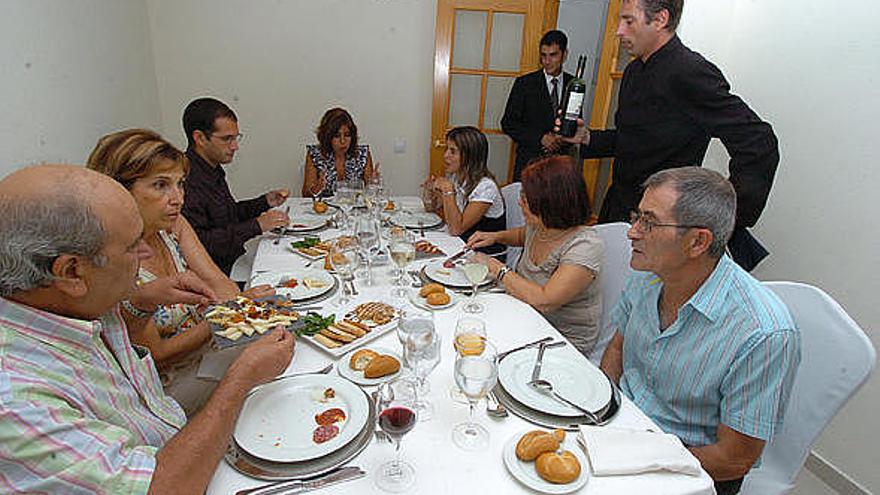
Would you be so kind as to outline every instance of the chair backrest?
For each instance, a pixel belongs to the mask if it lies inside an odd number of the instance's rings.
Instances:
[[[523,212],[519,204],[519,198],[522,187],[521,182],[514,182],[501,188],[501,192],[505,206],[506,220],[507,228],[510,229],[525,225],[525,220]],[[507,247],[506,263],[508,267],[514,268],[522,252],[522,247]]]
[[[794,282],[767,282],[763,285],[774,291],[786,305],[801,333],[801,360],[794,382],[782,427],[765,447],[760,466],[751,470],[745,478],[740,492],[744,495],[770,495],[783,494],[790,490],[814,442],[833,417],[867,379],[875,364],[875,349],[863,331],[830,296],[816,287]]]
[[[605,255],[598,281],[601,287],[602,298],[602,313],[600,321],[600,327],[599,339],[588,357],[594,364],[599,364],[605,349],[613,337],[615,329],[610,325],[609,316],[611,311],[618,301],[623,290],[626,279],[631,271],[630,264],[632,250],[631,245],[626,235],[630,225],[624,222],[617,222],[605,224],[599,224],[593,227],[603,240],[605,245]]]

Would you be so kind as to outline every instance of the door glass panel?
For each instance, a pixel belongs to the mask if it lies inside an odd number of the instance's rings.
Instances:
[[[520,67],[521,52],[524,18],[524,14],[508,13],[493,13],[492,38],[490,42],[490,57],[489,68],[493,70],[518,72]]]
[[[486,104],[483,127],[487,129],[501,129],[501,119],[503,115],[507,99],[509,95],[510,89],[515,81],[515,77],[489,77],[487,83]]]
[[[504,134],[487,134],[489,147],[488,160],[487,164],[489,169],[494,175],[500,185],[507,183],[512,140]]]
[[[471,125],[476,126],[478,125],[482,76],[465,74],[451,74],[450,97],[449,126]]]
[[[452,61],[452,68],[482,69],[485,40],[486,34],[487,12],[462,10],[457,9],[455,13]]]
[[[616,69],[614,69],[618,72],[623,72],[628,64],[633,58],[629,51],[625,49],[618,40],[618,51]]]

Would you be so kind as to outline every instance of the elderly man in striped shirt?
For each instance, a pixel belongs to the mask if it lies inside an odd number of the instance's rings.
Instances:
[[[631,265],[635,270],[610,318],[618,330],[602,358],[601,368],[618,381],[623,392],[667,432],[677,435],[690,449],[715,481],[718,494],[737,493],[745,473],[757,462],[766,443],[779,428],[800,359],[800,336],[783,302],[723,253],[735,222],[736,198],[732,184],[717,172],[697,167],[685,167],[660,171],[647,179],[638,211],[633,212],[628,236],[633,247]]]
[[[90,170],[72,166],[37,166],[17,171],[0,181],[0,493],[203,493],[225,449],[246,394],[252,387],[284,371],[293,354],[293,337],[279,330],[248,347],[233,364],[203,409],[187,423],[181,408],[164,393],[150,355],[130,342],[126,328],[145,324],[158,304],[183,301],[198,304],[211,295],[200,283],[182,274],[134,289],[139,262],[152,254],[142,239],[143,223],[133,197],[114,180]],[[118,304],[124,300],[124,317]]]

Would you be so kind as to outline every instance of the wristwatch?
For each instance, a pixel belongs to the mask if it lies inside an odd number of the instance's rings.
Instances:
[[[144,311],[136,307],[128,300],[123,300],[121,304],[123,308],[127,312],[133,316],[140,319],[146,319],[151,317],[155,311],[150,312]]]
[[[499,271],[495,278],[496,278],[496,282],[503,282],[503,280],[504,276],[508,274],[511,270],[508,266],[504,265]]]

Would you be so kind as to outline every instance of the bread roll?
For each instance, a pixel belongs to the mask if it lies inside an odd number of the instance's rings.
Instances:
[[[318,201],[313,204],[313,211],[314,211],[319,214],[323,214],[324,213],[328,210],[328,206],[325,202],[321,201]]]
[[[366,368],[364,370],[364,378],[377,378],[395,373],[400,369],[400,364],[398,360],[391,356],[387,355],[379,355],[370,361]]]
[[[566,450],[561,453],[551,452],[546,452],[539,455],[536,461],[536,472],[546,481],[557,484],[564,484],[569,483],[577,479],[581,471],[581,464],[572,452]]]
[[[427,304],[434,306],[439,306],[447,304],[451,301],[450,297],[447,293],[443,292],[435,292],[427,295],[426,300]]]
[[[419,294],[422,297],[426,297],[434,293],[445,293],[445,287],[437,283],[427,283],[420,289]]]
[[[350,359],[349,366],[352,370],[363,371],[373,359],[379,356],[378,352],[368,349],[361,349],[352,354]]]
[[[517,444],[515,452],[517,457],[523,461],[530,461],[534,460],[543,453],[552,452],[559,448],[560,443],[554,434],[539,430],[535,430],[527,433],[521,438]]]

